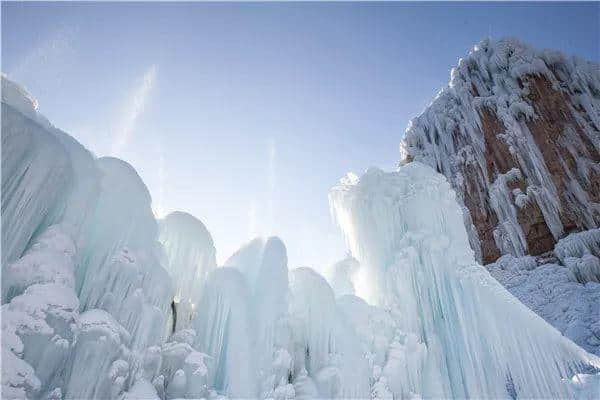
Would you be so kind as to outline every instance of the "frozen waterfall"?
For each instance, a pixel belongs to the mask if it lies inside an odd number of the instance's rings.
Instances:
[[[348,176],[330,191],[331,209],[352,251],[373,279],[364,295],[389,311],[398,329],[382,372],[389,389],[397,396],[406,397],[414,395],[430,398],[504,398],[508,397],[535,398],[568,397],[572,394],[563,382],[584,366],[600,367],[600,361],[577,346],[510,295],[484,268],[476,263],[454,194],[445,178],[424,165],[413,162],[390,174],[372,168],[361,177]]]

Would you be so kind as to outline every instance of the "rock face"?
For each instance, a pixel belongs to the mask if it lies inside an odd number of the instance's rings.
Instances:
[[[600,225],[600,66],[574,57],[569,58],[556,51],[537,51],[512,38],[498,41],[484,40],[452,70],[449,86],[443,89],[427,109],[409,124],[401,148],[404,162],[415,160],[429,165],[447,177],[465,209],[465,222],[476,257],[486,265],[506,253],[516,256],[538,255],[551,250],[559,239],[572,232],[595,228]]]

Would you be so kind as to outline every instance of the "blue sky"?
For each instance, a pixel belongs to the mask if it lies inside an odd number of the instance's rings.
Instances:
[[[398,160],[398,144],[410,119],[420,113],[449,79],[450,69],[483,37],[515,36],[536,47],[559,49],[598,62],[600,3],[257,3],[2,3],[2,71],[24,86],[39,100],[41,112],[99,156],[112,154],[124,158],[136,168],[150,190],[156,212],[187,211],[203,220],[213,235],[219,260],[223,260],[254,235],[270,233],[281,236],[287,245],[291,266],[307,265],[319,269],[344,256],[343,240],[329,218],[327,190],[348,171],[362,172],[371,165],[392,170]]]

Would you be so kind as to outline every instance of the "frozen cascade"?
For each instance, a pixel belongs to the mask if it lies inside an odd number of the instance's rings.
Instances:
[[[484,268],[475,262],[464,225],[461,210],[447,180],[425,165],[413,161],[392,174],[371,168],[360,179],[355,176],[346,177],[330,191],[331,209],[355,257],[380,281],[373,284],[382,294],[367,293],[372,300],[390,309],[399,331],[383,372],[395,396],[446,397],[484,397],[503,398],[516,395],[525,398],[569,397],[572,393],[561,379],[568,378],[585,365],[600,368],[600,360],[575,345],[509,294]]]
[[[209,273],[216,267],[215,249],[211,235],[203,223],[191,215],[183,212],[173,212],[159,222],[159,241],[163,245],[168,261],[167,269],[172,279],[175,283],[175,298],[177,314],[177,324],[176,329],[184,329],[188,327],[192,318],[193,308],[201,297],[203,286]]]

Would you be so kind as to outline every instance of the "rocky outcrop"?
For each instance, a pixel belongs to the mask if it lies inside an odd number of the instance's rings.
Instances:
[[[402,144],[403,162],[415,160],[430,165],[449,179],[465,209],[465,221],[473,250],[483,263],[493,262],[505,253],[517,256],[542,254],[551,250],[559,239],[572,232],[595,228],[600,225],[600,66],[574,57],[569,58],[556,51],[537,51],[512,38],[495,41],[487,39],[476,46],[451,72],[451,81],[420,116],[411,121]]]

